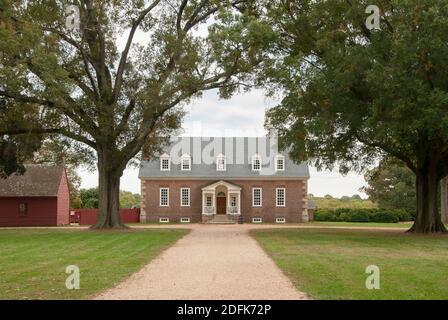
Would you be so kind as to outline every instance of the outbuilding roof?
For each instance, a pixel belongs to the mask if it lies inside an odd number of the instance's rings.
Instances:
[[[5,179],[0,178],[0,197],[48,197],[57,196],[59,187],[64,170],[64,166],[25,165],[26,170],[23,175],[18,175],[14,174]]]

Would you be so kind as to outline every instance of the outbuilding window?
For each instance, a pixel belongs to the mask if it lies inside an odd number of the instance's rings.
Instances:
[[[20,203],[19,206],[19,216],[22,217],[26,217],[28,214],[28,204],[26,203]]]

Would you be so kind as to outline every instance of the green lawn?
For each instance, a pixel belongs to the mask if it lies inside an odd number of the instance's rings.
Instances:
[[[106,288],[112,287],[127,276],[135,272],[159,253],[188,232],[184,230],[98,231],[91,231],[44,229],[2,229],[0,233],[0,299],[72,299],[87,298]],[[77,265],[80,269],[80,290],[68,290],[65,286],[65,281],[68,276],[65,272],[67,265]]]
[[[308,225],[313,226],[328,226],[349,227],[371,227],[392,228],[398,228],[409,229],[412,225],[412,223],[389,223],[357,222],[329,222],[313,221],[308,224]]]
[[[397,232],[326,229],[276,229],[274,230],[254,230],[250,232],[277,264],[301,291],[308,293],[312,298],[319,299],[448,299],[448,236],[418,236]],[[377,265],[380,269],[380,290],[366,290],[365,283],[367,276],[364,269],[369,265]]]

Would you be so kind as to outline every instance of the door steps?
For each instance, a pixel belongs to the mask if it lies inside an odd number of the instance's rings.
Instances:
[[[227,215],[213,215],[215,216],[211,219],[205,222],[207,224],[233,224],[237,223],[237,221],[228,217]]]

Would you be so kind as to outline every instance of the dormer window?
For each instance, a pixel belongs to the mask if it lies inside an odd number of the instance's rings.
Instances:
[[[278,171],[285,171],[285,157],[282,155],[277,155],[275,158],[275,170]]]
[[[252,158],[252,171],[261,171],[261,157],[258,155],[254,155]]]
[[[165,154],[160,157],[160,170],[163,171],[170,171],[170,163],[171,163],[169,155]]]
[[[191,169],[191,158],[188,154],[184,154],[181,158],[181,170],[184,171],[190,171]]]
[[[224,155],[222,154],[221,154],[217,156],[216,163],[216,170],[219,171],[226,171],[226,159]]]

